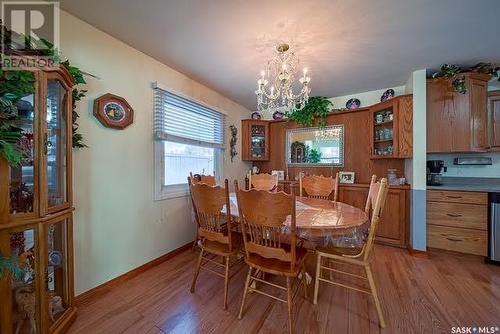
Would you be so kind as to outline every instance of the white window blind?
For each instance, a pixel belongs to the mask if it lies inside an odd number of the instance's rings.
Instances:
[[[154,135],[156,140],[164,140],[178,142],[193,145],[217,148],[224,148],[224,139],[225,115],[205,106],[155,86],[154,91],[155,116],[154,114]]]

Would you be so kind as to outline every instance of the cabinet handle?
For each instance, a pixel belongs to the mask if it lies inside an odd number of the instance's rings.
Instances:
[[[456,242],[463,241],[461,239],[451,238],[445,238],[448,240],[453,241],[458,241]]]
[[[453,199],[460,199],[463,197],[461,196],[457,196],[447,195],[448,198]]]
[[[448,212],[447,216],[452,217],[462,217],[462,215],[460,214],[449,214]]]

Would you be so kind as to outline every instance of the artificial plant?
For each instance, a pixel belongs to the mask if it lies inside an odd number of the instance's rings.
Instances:
[[[453,65],[445,64],[441,66],[440,70],[432,74],[431,78],[439,78],[441,77],[451,81],[453,87],[456,92],[463,94],[467,93],[467,89],[465,83],[465,78],[463,74],[464,73],[470,72],[488,74],[500,81],[500,67],[496,67],[489,63],[481,62],[471,67],[465,67],[463,68],[457,65]]]
[[[331,110],[333,105],[331,101],[328,98],[320,96],[316,96],[308,99],[306,103],[303,108],[295,110],[296,111],[285,113],[289,121],[293,121],[300,125],[308,127],[314,126],[313,125],[315,118],[319,118],[318,126],[323,128],[326,124],[326,118]]]
[[[25,152],[20,144],[23,136],[23,130],[15,125],[18,118],[17,103],[24,97],[34,93],[34,76],[33,72],[27,71],[4,71],[0,70],[0,155],[4,157],[12,167],[20,164]],[[49,42],[45,40],[37,40],[24,37],[28,49],[36,50],[37,45],[42,44],[50,49],[39,51],[39,55],[49,57],[56,63],[66,68],[72,77],[75,85],[86,84],[82,71],[77,67],[70,65],[69,60],[62,61],[58,50]],[[77,102],[81,100],[85,95],[86,91],[75,87],[72,92],[73,100],[72,111],[73,109],[73,121],[72,128],[73,148],[79,148],[86,147],[83,141],[83,137],[78,131],[78,125],[77,120],[79,116],[76,110]],[[15,33],[7,29],[0,20],[0,26],[3,38],[2,42],[5,49],[9,50],[11,45],[14,43],[12,38]],[[23,36],[16,36],[16,39],[23,38]]]

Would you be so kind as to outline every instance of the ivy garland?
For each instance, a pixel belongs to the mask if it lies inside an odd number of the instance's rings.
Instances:
[[[444,78],[451,81],[453,87],[456,92],[463,94],[467,93],[467,89],[465,83],[465,78],[463,75],[463,73],[471,72],[476,73],[488,74],[500,81],[500,67],[496,67],[489,63],[481,62],[471,67],[465,68],[455,65],[443,64],[440,70],[432,74],[430,78]]]
[[[22,98],[35,92],[34,84],[35,80],[33,72],[27,71],[4,71],[0,70],[0,155],[4,157],[11,166],[17,166],[21,164],[21,159],[28,154],[21,144],[23,137],[23,129],[15,125],[19,119],[18,112],[18,104]],[[72,94],[73,99],[72,112],[72,130],[73,148],[83,148],[88,146],[83,142],[83,137],[78,131],[78,122],[79,115],[76,110],[77,104],[86,94],[87,90],[82,90],[74,87]],[[42,55],[52,57],[53,61],[65,67],[73,78],[75,85],[86,84],[84,76],[81,70],[77,67],[71,65],[68,60],[60,61],[59,51],[52,46],[49,50],[44,52]],[[12,44],[11,39],[12,32],[7,29],[0,20],[0,27],[3,31],[4,40],[2,41],[7,48]],[[35,45],[41,41],[27,40],[27,45]],[[46,45],[50,45],[48,41],[43,41]]]

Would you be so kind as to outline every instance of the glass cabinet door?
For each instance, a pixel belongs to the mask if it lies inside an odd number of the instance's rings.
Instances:
[[[265,158],[266,154],[266,127],[262,125],[251,125],[251,154],[252,158],[257,159],[261,159]]]
[[[60,318],[68,307],[70,300],[68,281],[69,274],[68,269],[68,246],[67,242],[68,224],[67,218],[63,220],[55,223],[50,223],[46,226],[47,230],[47,267],[46,288],[49,318],[50,326]]]
[[[28,228],[2,232],[2,241],[6,238],[10,249],[4,255],[14,261],[15,264],[10,267],[11,277],[9,281],[2,281],[2,284],[8,284],[10,292],[10,301],[2,301],[2,307],[7,307],[11,324],[7,330],[13,333],[39,333],[40,309],[38,304],[39,296],[38,298],[37,277],[38,263],[36,263],[37,255],[37,230],[34,228]]]
[[[56,79],[52,79],[47,81],[47,95],[46,128],[46,132],[44,140],[44,147],[46,159],[47,190],[48,212],[68,202],[68,161],[67,157],[68,131],[67,117],[68,105],[68,92],[60,81]]]
[[[37,129],[36,125],[35,98],[35,94],[30,94],[23,97],[16,103],[17,109],[17,118],[13,125],[22,129],[22,136],[20,145],[23,155],[20,166],[11,166],[10,171],[10,184],[9,188],[10,200],[10,214],[14,215],[29,214],[35,212],[37,204],[35,198],[37,185],[35,181],[37,178],[36,156],[35,141]]]

